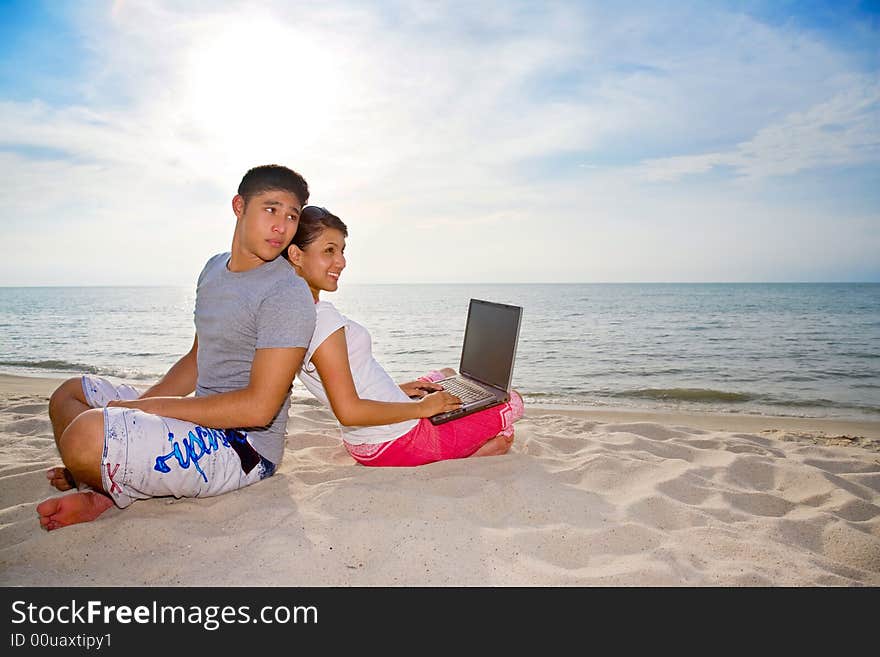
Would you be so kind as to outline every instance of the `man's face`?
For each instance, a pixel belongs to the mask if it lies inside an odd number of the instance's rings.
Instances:
[[[274,260],[289,244],[297,230],[302,204],[295,194],[280,190],[270,190],[251,196],[246,205],[242,196],[236,196],[233,200],[233,208],[238,219],[237,229],[239,233],[241,248],[246,259],[257,265]]]

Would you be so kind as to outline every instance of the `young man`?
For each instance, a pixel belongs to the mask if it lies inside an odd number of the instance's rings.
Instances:
[[[203,497],[233,491],[272,475],[282,457],[292,381],[300,366],[314,328],[316,311],[309,289],[284,258],[278,258],[296,232],[301,208],[308,202],[308,184],[298,173],[275,164],[253,168],[244,176],[231,205],[237,218],[230,252],[211,257],[198,278],[194,317],[196,333],[192,348],[158,382],[139,397],[136,389],[88,375],[67,381],[54,392],[48,405],[53,431],[65,468],[52,468],[47,474],[51,484],[62,491],[78,486],[80,491],[46,500],[37,507],[41,525],[48,530],[95,519],[114,504],[123,509],[135,500],[158,496]]]

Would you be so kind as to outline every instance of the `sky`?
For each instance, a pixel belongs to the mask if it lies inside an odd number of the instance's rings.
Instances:
[[[622,2],[340,1],[0,1],[0,285],[192,285],[209,256],[229,249],[235,220],[230,204],[242,175],[253,166],[275,162],[296,169],[310,182],[311,202],[328,208],[348,224],[348,266],[341,283],[880,281],[880,2],[734,1]]]

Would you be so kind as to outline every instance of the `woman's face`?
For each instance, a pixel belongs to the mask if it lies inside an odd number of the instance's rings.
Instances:
[[[291,261],[295,266],[299,275],[307,282],[316,300],[320,291],[332,292],[338,289],[338,282],[342,271],[346,266],[346,260],[344,256],[345,246],[345,237],[340,230],[333,228],[325,228],[314,241],[309,244],[302,250],[292,245],[290,253]]]

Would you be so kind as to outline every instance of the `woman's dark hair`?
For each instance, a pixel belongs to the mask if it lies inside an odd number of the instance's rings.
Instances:
[[[326,228],[334,228],[340,231],[344,237],[348,236],[347,228],[344,222],[325,208],[318,206],[311,205],[303,208],[300,216],[297,230],[291,242],[302,250],[317,238]],[[283,256],[288,257],[286,249]]]

